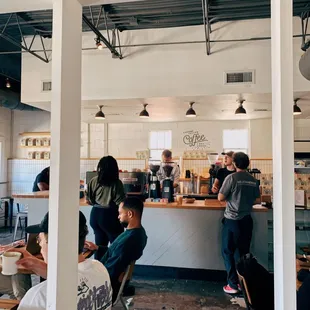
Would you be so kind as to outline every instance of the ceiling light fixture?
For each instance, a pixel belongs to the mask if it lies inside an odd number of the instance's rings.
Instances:
[[[6,86],[7,88],[11,88],[11,84],[8,78],[6,80]]]
[[[99,110],[96,114],[95,117],[95,119],[102,120],[103,120],[105,119],[105,115],[102,111],[103,105],[100,105],[98,106]]]
[[[236,101],[239,103],[239,107],[236,109],[235,114],[246,114],[246,111],[244,107],[243,108],[243,104],[245,101],[244,99],[240,99]]]
[[[139,116],[141,117],[139,118],[149,118],[149,114],[147,110],[146,111],[146,107],[149,105],[147,104],[143,104],[144,109],[140,112]]]
[[[300,99],[298,98],[294,100],[293,111],[293,115],[301,115],[302,113],[301,109],[300,108],[297,104],[297,103]]]
[[[186,117],[195,117],[197,116],[195,110],[194,111],[193,106],[195,102],[190,102],[189,104],[189,108],[186,113]]]
[[[98,37],[95,39],[96,43],[97,49],[102,50],[103,48],[103,46],[99,37]]]

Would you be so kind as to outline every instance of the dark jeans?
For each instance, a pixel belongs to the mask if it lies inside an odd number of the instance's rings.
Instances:
[[[109,241],[111,244],[124,230],[118,219],[118,211],[116,206],[107,208],[93,207],[91,211],[90,218],[90,225],[94,231],[95,237],[95,241],[96,245],[100,245],[100,246],[104,247],[108,246]],[[95,256],[96,259],[101,259]]]
[[[235,258],[237,253],[241,257],[246,254],[249,253],[252,236],[253,225],[253,221],[250,215],[249,215],[239,220],[232,220],[224,218],[222,222],[223,223],[222,238],[222,255],[224,259],[224,262],[227,273],[227,279],[228,283],[232,288],[237,289],[238,282],[238,276],[236,270],[236,262]]]

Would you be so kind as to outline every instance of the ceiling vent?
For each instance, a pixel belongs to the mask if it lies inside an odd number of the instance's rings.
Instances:
[[[50,92],[52,89],[52,82],[50,81],[43,81],[42,84],[42,92]]]
[[[250,70],[248,71],[243,71],[229,72],[225,72],[224,77],[224,84],[229,84],[227,85],[236,84],[254,84],[254,75],[255,71],[254,70]]]

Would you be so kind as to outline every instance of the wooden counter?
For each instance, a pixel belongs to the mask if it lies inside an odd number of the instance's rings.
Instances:
[[[226,203],[220,202],[216,199],[207,199],[206,201],[202,200],[197,200],[192,203],[185,203],[184,200],[182,205],[178,205],[176,202],[172,203],[149,202],[145,202],[144,205],[147,208],[157,208],[180,209],[184,209],[207,210],[225,210]],[[13,194],[12,196],[13,198],[22,199],[24,198],[29,199],[49,199],[49,191],[41,191],[39,192],[19,194]],[[252,207],[254,212],[267,212],[268,209],[260,205],[256,205]],[[88,205],[83,197],[80,201],[80,206],[88,206]]]

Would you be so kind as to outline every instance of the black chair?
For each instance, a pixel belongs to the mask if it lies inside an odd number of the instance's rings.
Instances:
[[[249,253],[242,257],[237,265],[237,270],[241,287],[245,300],[248,310],[274,310],[274,279],[273,275],[268,272],[263,266],[259,264],[252,254]]]

